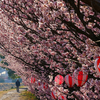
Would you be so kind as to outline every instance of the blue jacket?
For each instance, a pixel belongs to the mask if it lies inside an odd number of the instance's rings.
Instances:
[[[16,86],[20,86],[20,83],[17,79],[16,84]]]

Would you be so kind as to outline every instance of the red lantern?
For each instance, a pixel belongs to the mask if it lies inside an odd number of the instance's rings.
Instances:
[[[58,100],[67,100],[65,95],[62,94],[58,96]]]
[[[52,90],[51,95],[53,99],[57,99],[56,93],[53,91]]]
[[[41,83],[39,79],[37,82],[38,87],[39,86],[41,86]]]
[[[55,82],[59,85],[61,85],[64,81],[64,80],[63,76],[59,75],[58,74],[55,78]]]
[[[44,83],[43,82],[42,87],[44,90],[48,89],[48,84]]]
[[[35,82],[35,78],[33,77],[31,77],[31,83],[34,83]]]
[[[39,81],[38,83],[39,87],[41,84]]]
[[[98,74],[100,74],[100,57],[98,57],[95,61],[95,62],[94,66]]]
[[[80,71],[76,73],[74,71],[74,80],[77,86],[81,87],[82,86],[85,84],[88,78],[88,75],[83,73],[83,71]]]
[[[65,76],[65,82],[68,86],[69,87],[73,87],[75,83],[74,82],[74,78],[69,74]]]

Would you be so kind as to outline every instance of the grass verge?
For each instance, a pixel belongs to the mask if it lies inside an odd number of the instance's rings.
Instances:
[[[38,100],[35,95],[28,91],[23,91],[20,95],[20,99],[18,100]]]

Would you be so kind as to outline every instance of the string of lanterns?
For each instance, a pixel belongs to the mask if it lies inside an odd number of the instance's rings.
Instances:
[[[88,74],[84,74],[83,71],[80,71],[77,73],[74,72],[72,76],[69,74],[65,76],[65,78],[61,75],[57,75],[55,78],[55,82],[58,86],[59,85],[63,84],[64,80],[65,82],[69,88],[73,87],[75,83],[78,87],[79,87],[83,86],[86,82],[88,78]],[[35,83],[36,79],[33,77],[30,78],[31,83]],[[42,87],[45,89],[46,88],[47,88],[49,87],[45,84],[47,83],[43,83]],[[39,83],[38,83],[39,85],[41,84]],[[97,66],[96,68],[98,68]],[[100,58],[99,57],[99,59],[100,59]],[[97,60],[96,61],[97,63]]]
[[[88,78],[88,74],[85,73],[84,75],[84,73],[81,69],[80,71],[77,72],[77,71],[74,72],[72,76],[69,74],[65,76],[65,82],[69,88],[73,87],[75,83],[78,87],[79,87],[83,86],[86,82]],[[99,57],[95,60],[94,65],[94,66],[96,70],[98,75],[100,75],[100,57]],[[63,84],[64,80],[64,77],[61,75],[57,75],[55,78],[55,83],[57,83],[59,85]],[[54,100],[55,99],[57,98],[57,97],[55,92],[53,91],[52,90],[51,94]],[[58,99],[66,100],[66,95],[65,97],[62,93],[62,95],[58,96]]]
[[[88,74],[84,74],[83,71],[79,71],[78,73],[73,73],[72,77],[70,74],[69,74],[65,76],[65,82],[69,88],[73,87],[75,83],[78,87],[79,87],[83,86],[86,82],[88,78]],[[55,83],[56,81],[57,85],[59,85],[63,84],[64,80],[64,77],[60,75],[57,75],[55,78]]]
[[[72,74],[67,74],[65,77],[65,78],[61,75],[57,75],[54,80],[57,85],[59,85],[63,84],[64,80],[65,82],[69,88],[73,87],[75,84],[79,87],[83,86],[86,82],[88,78],[88,74],[85,73],[84,75],[84,73],[81,69],[80,71],[73,71],[75,72],[71,75]],[[98,74],[100,75],[100,57],[98,57],[95,61],[94,66]],[[40,87],[42,85],[42,87],[44,90],[48,89],[48,84],[45,83],[41,84],[40,81],[37,82]],[[53,99],[57,99],[57,94],[54,90],[53,92],[52,90],[51,95]],[[58,99],[66,100],[66,96],[62,94],[61,93],[58,97]],[[36,79],[33,77],[31,77],[30,80],[31,83],[35,83]]]

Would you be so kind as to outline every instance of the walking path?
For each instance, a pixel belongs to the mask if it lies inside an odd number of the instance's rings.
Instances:
[[[20,93],[26,90],[28,88],[20,88],[18,93],[16,90],[12,90],[5,94],[0,98],[0,100],[20,100]]]

